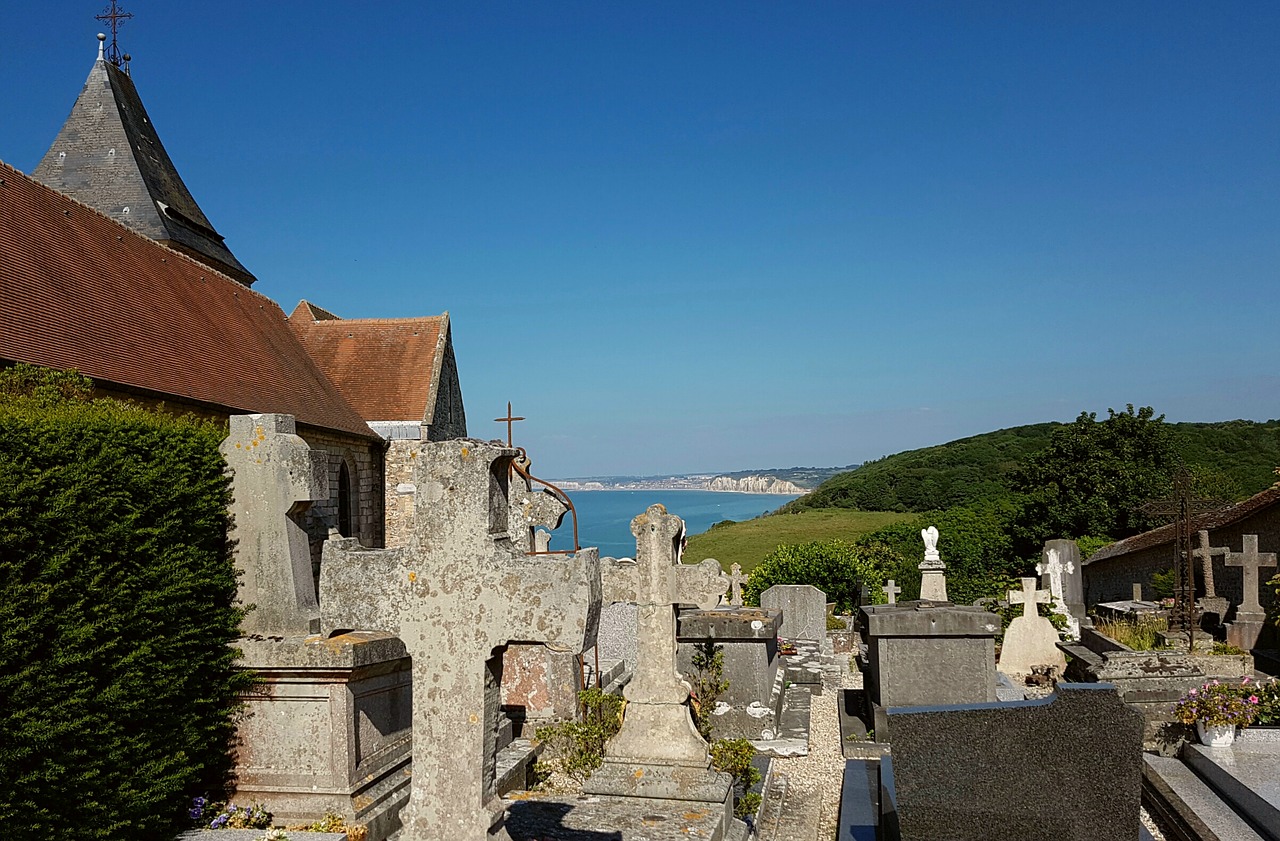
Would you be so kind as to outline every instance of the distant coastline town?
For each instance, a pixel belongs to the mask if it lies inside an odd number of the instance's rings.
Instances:
[[[722,475],[688,475],[665,477],[599,477],[559,480],[554,483],[564,491],[621,491],[650,490],[678,491],[682,490],[785,495],[802,495],[809,490],[790,481],[767,475],[752,475],[737,477]]]

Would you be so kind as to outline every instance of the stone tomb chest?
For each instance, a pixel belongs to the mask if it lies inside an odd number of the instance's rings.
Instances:
[[[776,736],[776,690],[779,680],[778,631],[783,619],[780,611],[754,607],[723,607],[710,610],[682,610],[678,617],[678,671],[686,675],[694,673],[692,659],[699,645],[709,643],[721,646],[723,653],[723,676],[729,687],[718,697],[722,705],[714,717],[714,735],[718,738],[770,739]]]
[[[871,605],[862,607],[862,662],[869,716],[881,741],[888,732],[883,710],[892,707],[996,702],[995,638],[1000,629],[999,617],[981,608],[954,605],[946,602],[916,601],[885,605]]]

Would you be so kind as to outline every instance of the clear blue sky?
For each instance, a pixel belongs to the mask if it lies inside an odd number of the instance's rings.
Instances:
[[[302,297],[350,318],[450,313],[471,434],[497,438],[507,399],[529,420],[516,428],[540,476],[690,472],[798,465],[839,465],[1004,427],[1146,404],[1176,421],[1280,418],[1280,283],[1280,3],[721,2],[172,2],[123,0],[135,17],[120,32],[138,87],[165,144],[204,210],[267,294],[288,310]],[[5,6],[7,84],[0,87],[0,159],[31,172],[66,116],[95,58],[102,0],[54,0]]]

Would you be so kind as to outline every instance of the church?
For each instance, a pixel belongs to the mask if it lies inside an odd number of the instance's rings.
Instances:
[[[94,381],[96,394],[217,420],[244,413],[284,413],[296,416],[299,436],[328,459],[330,499],[313,505],[305,518],[316,565],[321,544],[332,528],[372,548],[400,542],[407,524],[396,490],[419,441],[466,437],[466,423],[448,315],[382,319],[346,319],[304,300],[290,314],[253,286],[259,280],[234,254],[188,190],[144,107],[125,60],[99,35],[98,55],[64,125],[35,171],[28,176],[0,162],[0,365],[19,363],[78,370]]]

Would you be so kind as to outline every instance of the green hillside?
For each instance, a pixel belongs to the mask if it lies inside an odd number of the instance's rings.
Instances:
[[[1059,423],[1044,423],[1006,429],[888,456],[831,478],[810,493],[788,504],[782,511],[841,508],[869,511],[925,512],[997,499],[1007,494],[1007,476],[1023,459],[1043,449]],[[1280,465],[1280,419],[1261,422],[1239,420],[1214,423],[1168,423],[1176,448],[1189,467],[1206,477],[1206,483],[1228,499],[1242,499],[1265,488],[1275,481],[1274,469]]]
[[[856,537],[911,518],[908,514],[827,509],[803,511],[786,515],[776,514],[740,522],[724,521],[712,527],[709,531],[691,537],[681,559],[686,563],[696,563],[707,558],[716,558],[727,571],[733,563],[741,564],[743,571],[750,571],[767,555],[781,545],[836,539],[848,541]]]

